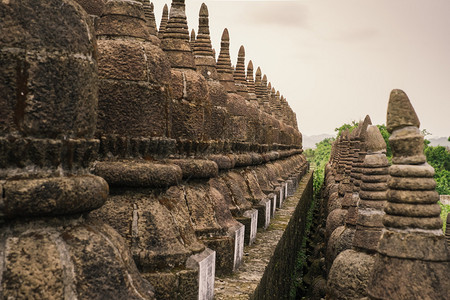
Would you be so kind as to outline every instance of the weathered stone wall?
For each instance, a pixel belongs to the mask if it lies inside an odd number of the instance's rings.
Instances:
[[[291,195],[306,172],[307,164],[302,152],[302,138],[297,126],[294,114],[283,97],[267,86],[267,77],[257,83],[259,102],[252,88],[253,72],[245,74],[245,50],[241,47],[236,71],[231,68],[228,32],[224,32],[221,52],[217,65],[210,41],[207,5],[201,6],[199,36],[189,39],[184,0],[174,0],[169,12],[166,6],[161,28],[156,32],[153,7],[148,1],[105,0],[85,1],[34,1],[18,1],[0,2],[1,27],[4,34],[0,39],[0,105],[0,226],[0,297],[46,298],[59,297],[137,299],[213,299],[215,275],[233,274],[242,264],[244,243],[254,243],[257,228],[265,229],[287,196]]]
[[[313,174],[309,173],[306,182],[301,187],[303,190],[297,206],[276,248],[267,266],[259,284],[251,299],[289,299],[292,286],[295,279],[294,273],[297,263],[298,254],[301,248],[306,228],[306,217],[313,200]]]

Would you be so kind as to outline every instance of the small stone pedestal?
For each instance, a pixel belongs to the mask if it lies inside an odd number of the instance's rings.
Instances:
[[[245,226],[245,234],[244,238],[245,244],[250,245],[252,245],[256,238],[257,229],[258,221],[258,211],[255,209],[251,209],[253,210],[248,210],[244,212],[243,217],[237,217],[236,220],[241,223]]]
[[[188,259],[186,263],[186,267],[198,271],[198,300],[212,300],[214,297],[214,286],[215,272],[216,252],[208,248],[199,254],[193,255]]]
[[[290,179],[286,181],[286,196],[289,197],[294,195],[295,191],[295,185],[293,180],[291,179]]]
[[[258,211],[258,228],[262,228],[266,229],[269,225],[270,224],[271,208],[271,200],[267,198],[265,198],[259,202],[259,204],[254,206]]]
[[[233,271],[236,271],[242,263],[243,259],[244,239],[245,227],[242,223],[240,227],[236,229],[234,237],[234,256]]]

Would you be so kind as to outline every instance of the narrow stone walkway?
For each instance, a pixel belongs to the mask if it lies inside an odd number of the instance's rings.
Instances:
[[[302,179],[294,195],[285,199],[281,208],[276,210],[275,216],[271,221],[271,223],[267,230],[259,229],[256,240],[252,246],[246,246],[244,249],[244,262],[236,273],[228,276],[216,277],[215,284],[215,299],[219,300],[226,299],[250,299],[264,273],[265,269],[268,264],[281,237],[291,218],[300,199],[301,194],[313,172],[308,172]]]

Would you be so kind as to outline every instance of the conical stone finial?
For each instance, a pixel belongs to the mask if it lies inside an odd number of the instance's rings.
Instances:
[[[209,17],[208,8],[204,2],[201,6],[199,14],[199,24],[197,37],[194,44],[193,49],[197,71],[198,71],[207,79],[217,80],[218,76],[216,67],[215,54],[211,44],[209,25]]]
[[[389,168],[390,177],[388,183],[387,203],[384,209],[385,215],[383,219],[384,229],[378,247],[378,255],[368,290],[370,298],[379,299],[392,299],[392,294],[398,299],[446,299],[450,293],[450,284],[448,280],[448,275],[450,271],[450,257],[442,230],[442,221],[440,217],[439,196],[435,190],[434,169],[427,163],[423,152],[424,138],[418,127],[420,123],[414,110],[406,94],[400,90],[393,90],[389,101],[387,117],[387,127],[392,133],[389,140],[393,154],[392,164]]]
[[[190,41],[191,49],[195,48],[194,47],[194,46],[196,40],[196,36],[195,31],[193,28],[191,31],[190,37]]]
[[[403,91],[398,89],[395,89],[391,92],[388,106],[386,128],[391,133],[397,129],[408,126],[420,127],[420,122],[414,109],[410,102],[408,97]]]
[[[222,35],[221,44],[221,48],[217,63],[217,71],[219,75],[219,80],[224,86],[226,90],[230,93],[235,92],[236,90],[234,82],[233,74],[233,70],[232,70],[230,57],[229,50],[229,33],[227,28],[225,28]]]
[[[165,52],[171,64],[172,68],[191,69],[195,69],[195,63],[190,44],[189,43],[189,34],[185,10],[185,0],[173,0],[170,11],[169,18],[162,42],[162,48]]]
[[[244,46],[241,45],[240,49],[239,49],[237,62],[236,67],[234,74],[234,78],[237,91],[237,93],[246,98],[248,97],[248,93],[245,74],[245,50]]]
[[[169,17],[168,14],[168,7],[166,3],[163,8],[162,16],[158,33],[158,36],[161,40],[163,37],[164,33],[166,30]]]

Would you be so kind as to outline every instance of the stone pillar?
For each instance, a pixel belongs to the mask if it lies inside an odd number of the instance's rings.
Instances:
[[[89,212],[103,205],[108,194],[108,185],[104,179],[89,174],[89,169],[97,154],[100,142],[95,136],[98,83],[95,37],[91,19],[79,5],[72,1],[42,1],[4,1],[0,3],[2,38],[0,42],[0,100],[2,107],[0,114],[0,217],[0,252],[2,256],[0,266],[0,299],[96,299],[101,298],[154,299],[152,288],[148,282],[142,279],[121,236],[109,226],[91,219]]]
[[[390,178],[388,184],[387,204],[384,209],[385,213],[383,220],[384,228],[379,244],[373,272],[368,287],[368,292],[371,299],[446,299],[450,293],[450,283],[448,276],[450,269],[450,260],[449,253],[442,230],[442,221],[440,217],[439,196],[435,190],[434,169],[426,163],[426,158],[423,153],[424,143],[424,138],[419,129],[420,122],[406,94],[400,90],[392,90],[390,97],[387,115],[387,128],[391,135],[389,140],[393,154],[392,165],[389,169]]]

